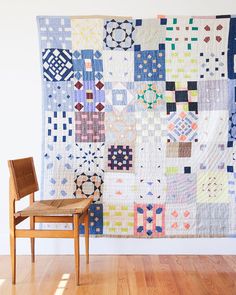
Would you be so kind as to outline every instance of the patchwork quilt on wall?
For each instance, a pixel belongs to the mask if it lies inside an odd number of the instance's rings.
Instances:
[[[40,56],[42,68],[43,102],[43,152],[42,195],[43,199],[58,198],[87,198],[93,195],[94,201],[90,209],[90,232],[97,236],[142,237],[209,237],[234,236],[236,232],[236,19],[232,16],[198,17],[161,16],[151,19],[56,17],[40,16],[38,21],[41,49]]]

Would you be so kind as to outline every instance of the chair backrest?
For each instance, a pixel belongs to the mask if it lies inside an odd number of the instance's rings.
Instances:
[[[28,157],[30,158],[25,158],[13,160],[9,160],[8,163],[9,168],[10,172],[10,182],[13,187],[13,191],[14,197],[17,201],[24,197],[39,190],[37,178],[35,170],[34,162],[32,157]]]

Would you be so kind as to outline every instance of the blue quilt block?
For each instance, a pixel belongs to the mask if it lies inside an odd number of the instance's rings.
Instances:
[[[98,235],[103,234],[103,205],[101,204],[91,204],[89,210],[89,228],[90,234]],[[80,225],[80,234],[84,234],[85,230],[84,229],[84,225]]]
[[[70,49],[72,48],[71,35],[71,22],[70,17],[39,17],[38,19],[40,35],[41,43],[41,47],[44,48],[51,48]]]
[[[236,111],[236,80],[228,80],[228,102],[229,108],[231,112]]]
[[[134,80],[137,81],[164,81],[165,79],[165,51],[163,50],[146,50],[144,51],[135,51],[134,54]]]
[[[56,112],[47,112],[46,117],[46,133],[48,138],[48,142],[52,143],[55,142],[62,142],[60,143],[70,142],[73,140],[74,132],[74,117],[72,112],[68,112],[64,111],[62,112],[58,112],[54,111]]]
[[[94,81],[84,81],[84,83],[79,83],[79,89],[77,88],[79,90],[75,90],[75,109],[79,111],[86,112],[104,111],[105,105],[104,107],[105,99],[105,93],[103,89],[99,89],[98,87],[99,85],[94,83],[96,82]]]
[[[230,21],[229,37],[228,46],[228,78],[231,79],[236,79],[236,18],[231,18]]]
[[[75,51],[73,54],[73,64],[75,73],[75,77],[77,80],[90,81],[95,81],[95,77],[99,80],[101,80],[103,76],[102,71],[103,73],[103,67],[102,54],[100,51],[88,50],[82,50],[80,51]]]
[[[53,48],[51,49],[45,49],[42,54],[43,70],[43,75],[45,80],[48,81],[56,81],[54,82],[63,81],[68,81],[72,79],[74,74],[73,70],[72,57],[70,50],[66,49],[58,49]]]
[[[50,111],[72,111],[74,107],[74,86],[72,81],[65,81],[55,82],[45,81],[44,84],[44,102],[45,110]]]
[[[229,128],[228,141],[230,142],[232,141],[236,141],[236,111],[232,112],[231,113],[229,116]]]

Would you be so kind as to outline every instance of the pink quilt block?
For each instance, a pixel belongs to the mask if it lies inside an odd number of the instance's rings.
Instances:
[[[139,204],[135,203],[134,208],[135,212],[134,213],[134,232],[135,236],[142,237],[163,237],[165,234],[165,207],[164,205],[156,204]]]

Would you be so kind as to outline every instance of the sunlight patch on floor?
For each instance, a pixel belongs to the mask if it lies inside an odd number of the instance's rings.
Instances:
[[[70,277],[70,274],[63,274],[61,279],[55,292],[54,295],[61,295],[63,294],[67,284]]]
[[[6,280],[5,279],[1,279],[0,277],[0,288]]]

